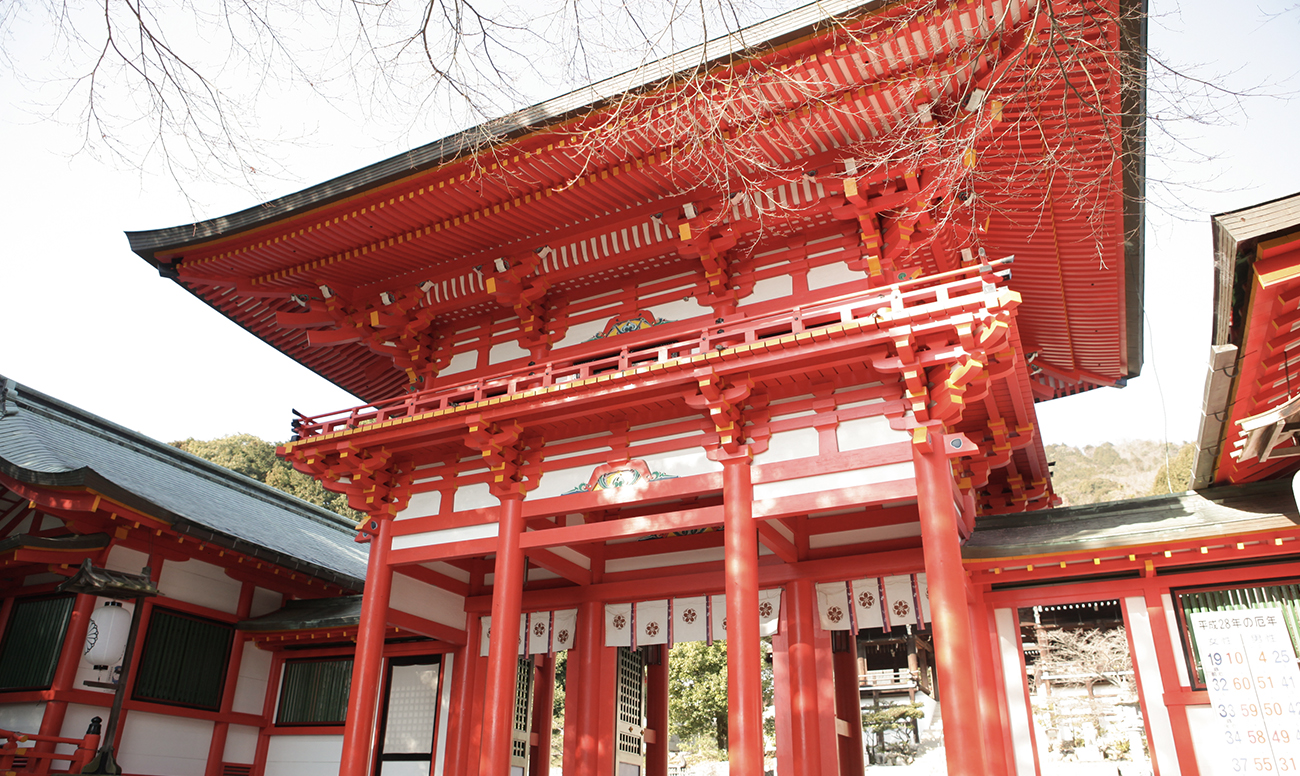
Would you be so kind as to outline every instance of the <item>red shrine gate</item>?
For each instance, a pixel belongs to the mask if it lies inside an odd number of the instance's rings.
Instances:
[[[370,515],[358,528],[371,546],[340,773],[369,774],[390,602],[419,600],[431,618],[464,617],[468,645],[448,645],[454,714],[435,773],[501,776],[524,769],[523,731],[549,726],[550,653],[568,648],[565,774],[640,773],[639,736],[647,774],[667,774],[667,644],[699,632],[727,640],[730,758],[734,774],[763,772],[760,634],[773,634],[779,770],[784,774],[858,773],[862,757],[853,658],[835,657],[819,591],[843,590],[843,618],[906,622],[933,630],[950,773],[1007,773],[999,665],[972,609],[982,602],[962,567],[961,544],[982,516],[1048,507],[1053,499],[1033,402],[1122,381],[1140,369],[1140,114],[1131,95],[1140,83],[1142,22],[1127,3],[1087,9],[1065,1],[959,0],[842,7],[834,24],[805,8],[761,25],[749,38],[777,41],[753,50],[737,46],[700,76],[676,78],[585,109],[568,96],[541,106],[485,148],[460,135],[220,221],[131,235],[133,247],[163,272],[286,353],[369,401],[356,409],[301,419],[282,454]],[[542,655],[532,713],[519,697],[521,655]],[[632,707],[634,661],[647,658],[644,735]],[[716,121],[717,137],[684,136],[682,117]],[[638,86],[620,77],[605,92]]]

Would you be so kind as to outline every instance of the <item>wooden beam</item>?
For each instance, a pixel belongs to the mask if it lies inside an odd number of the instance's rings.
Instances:
[[[390,608],[386,616],[386,622],[390,626],[442,641],[464,646],[467,642],[467,634],[463,629],[459,629],[405,612]]]
[[[722,506],[716,506],[631,518],[613,519],[598,523],[559,527],[542,531],[530,531],[521,536],[521,546],[527,550],[532,548],[560,546],[608,541],[617,538],[632,538],[663,533],[719,526],[723,523]]]
[[[580,585],[590,585],[592,581],[591,571],[570,560],[562,557],[550,550],[539,548],[534,548],[526,551],[526,555],[539,567],[555,573],[568,580]]]

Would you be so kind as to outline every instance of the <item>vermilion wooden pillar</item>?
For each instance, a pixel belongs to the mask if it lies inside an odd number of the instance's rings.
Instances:
[[[991,641],[996,638],[996,628],[984,630],[977,628],[970,636],[978,657],[978,676],[982,726],[984,730],[985,749],[988,766],[996,773],[1007,773],[1011,771],[1005,750],[1004,717],[1001,707],[1001,694],[999,690],[999,680]],[[977,595],[976,600],[972,605],[971,618],[972,623],[984,624],[990,620],[981,596]]]
[[[980,709],[976,654],[971,645],[971,627],[957,523],[958,517],[953,500],[951,466],[942,452],[924,452],[914,445],[913,452],[922,538],[932,618],[948,772],[950,776],[981,776],[990,772],[985,765],[983,724]]]
[[[758,548],[757,529],[752,516],[752,484],[748,449],[723,460],[724,512],[725,595],[727,606],[727,643],[730,773],[747,775],[763,773],[761,666],[758,593]]]
[[[568,776],[598,776],[601,696],[601,665],[603,613],[601,602],[589,601],[580,604],[574,648],[570,650],[566,672],[566,693],[564,773]]]
[[[362,601],[340,766],[340,776],[367,776],[379,691],[382,681],[384,638],[392,584],[392,570],[387,561],[391,540],[391,517],[373,518],[378,527],[370,542],[365,589]]]
[[[862,776],[865,767],[860,693],[857,666],[857,643],[851,632],[841,631],[836,634],[845,643],[838,645],[844,648],[833,651],[833,660],[836,706],[836,716],[847,724],[848,735],[837,735],[839,746],[839,776]]]
[[[798,579],[787,585],[788,607],[788,643],[789,701],[791,708],[791,741],[794,776],[822,776],[822,759],[820,749],[820,717],[816,655],[815,632],[817,612],[816,593],[813,583],[806,579]]]
[[[521,493],[500,495],[501,502],[492,594],[491,625],[485,687],[480,776],[509,776],[514,724],[513,711],[515,704],[519,648],[519,625],[525,569],[524,555],[520,545],[520,537],[525,527],[522,511],[523,497]]]
[[[221,711],[224,715],[231,713],[245,645],[247,638],[241,631],[236,636],[228,663],[222,694]],[[205,776],[219,776],[224,756],[224,751],[228,736],[229,722],[217,721],[214,725],[205,772]],[[242,586],[236,614],[239,621],[249,619],[255,587],[253,583],[245,581]]]
[[[646,758],[646,776],[667,776],[669,763],[669,663],[670,651],[666,645],[659,645],[657,649],[658,655],[656,660],[653,656],[647,668],[647,698],[646,707],[647,727],[653,731],[654,741],[648,744]]]
[[[88,594],[77,594],[51,686],[51,695],[55,698],[46,704],[38,734],[45,736],[60,736],[66,714],[68,703],[65,699],[68,691],[75,689],[74,684],[77,671],[85,646],[87,630],[96,602],[96,597]],[[49,773],[51,760],[43,759],[37,761],[35,768],[37,773]],[[39,741],[33,748],[38,752],[53,752],[54,744]],[[142,600],[137,600],[137,606],[142,604]],[[132,659],[128,654],[124,659]]]
[[[549,773],[551,754],[551,737],[554,718],[554,706],[556,667],[554,655],[540,655],[537,659],[535,671],[533,710],[531,728],[539,743],[530,750],[530,773],[539,776]]]

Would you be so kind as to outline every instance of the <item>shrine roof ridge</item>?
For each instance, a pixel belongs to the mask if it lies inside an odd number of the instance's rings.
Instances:
[[[52,488],[85,488],[142,513],[168,522],[182,534],[358,591],[363,585],[367,551],[354,542],[350,521],[332,512],[34,390],[0,375],[0,474],[26,484]]]
[[[586,110],[594,109],[615,96],[651,86],[681,72],[713,65],[738,54],[780,44],[812,33],[818,25],[838,16],[866,12],[889,4],[889,0],[819,0],[624,72],[508,114],[283,197],[224,216],[163,229],[126,232],[131,250],[152,264],[157,251],[182,247],[254,228],[444,164],[492,144],[530,133]],[[726,44],[713,56],[708,53],[719,44]]]

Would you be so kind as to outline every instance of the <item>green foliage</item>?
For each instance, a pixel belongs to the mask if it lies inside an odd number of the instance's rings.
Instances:
[[[726,751],[728,741],[727,718],[727,655],[725,642],[715,642],[711,647],[702,642],[687,642],[673,645],[669,665],[669,701],[672,732],[684,742],[703,737],[710,738],[719,750]],[[762,689],[765,706],[771,703],[774,691],[774,681],[770,665],[764,659],[762,674]],[[764,655],[770,654],[770,644],[763,640]]]
[[[345,496],[327,491],[317,480],[296,470],[275,455],[276,445],[249,434],[237,434],[211,440],[198,440],[191,438],[170,443],[175,447],[309,502],[330,510],[354,522],[361,520],[362,514],[349,508]]]
[[[910,728],[910,720],[921,720],[924,716],[922,704],[918,703],[899,703],[877,707],[862,713],[862,723],[864,731],[871,734],[884,730],[900,729],[906,727]]]
[[[1062,497],[1064,505],[1080,505],[1171,493],[1164,471],[1166,452],[1164,443],[1148,441],[1128,441],[1080,448],[1058,444],[1046,445],[1047,460],[1054,462],[1052,481],[1055,492]],[[1169,445],[1170,479],[1174,492],[1181,492],[1189,486],[1194,444]]]

